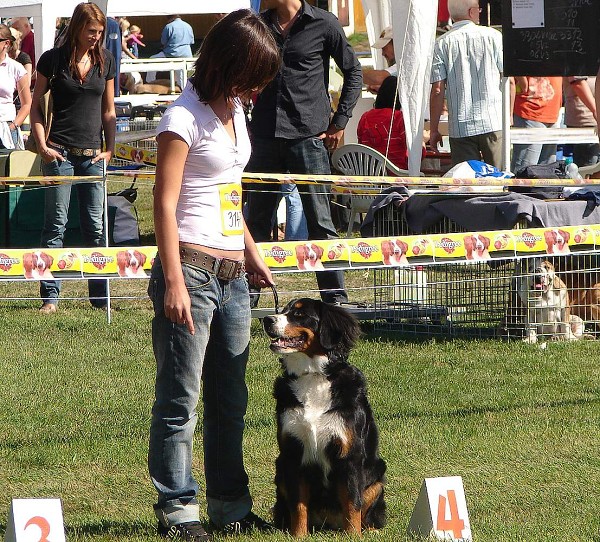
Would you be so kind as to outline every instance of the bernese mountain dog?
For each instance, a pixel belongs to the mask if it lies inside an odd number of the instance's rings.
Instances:
[[[382,528],[386,521],[384,490],[386,464],[379,456],[378,431],[367,396],[366,381],[361,371],[348,363],[348,356],[360,334],[359,322],[344,308],[315,300],[304,298],[292,301],[278,314],[264,317],[263,326],[271,341],[270,349],[281,356],[283,374],[276,379],[274,387],[279,453],[276,463],[274,521],[277,527],[288,531],[295,537],[305,536],[314,530],[333,529],[359,534],[365,529]]]

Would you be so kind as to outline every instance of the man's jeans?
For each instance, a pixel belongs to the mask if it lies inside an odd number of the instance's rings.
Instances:
[[[248,396],[245,377],[249,348],[251,318],[247,283],[245,277],[223,282],[208,272],[182,263],[185,284],[190,295],[195,334],[190,334],[185,325],[174,324],[164,314],[165,283],[161,262],[157,256],[153,266],[148,293],[153,303],[155,314],[152,324],[152,338],[157,367],[155,394],[150,432],[149,463],[150,476],[158,492],[158,502],[155,508],[157,517],[166,525],[198,520],[197,484],[192,472],[194,431],[197,423],[196,409],[199,399],[202,379],[204,466],[209,517],[218,526],[241,519],[252,508],[248,479],[243,463],[242,440]]]
[[[546,164],[554,162],[556,158],[556,144],[514,144],[511,164],[511,171],[515,173],[524,167],[531,165]],[[555,123],[546,123],[522,118],[519,115],[513,114],[513,126],[519,128],[554,128],[559,127],[558,119]]]
[[[104,222],[104,186],[102,182],[78,182],[53,185],[45,188],[44,219],[41,241],[41,246],[49,248],[62,248],[67,222],[72,185],[77,191],[82,239],[85,247],[105,247]],[[76,156],[63,149],[53,148],[66,159],[62,162],[41,163],[43,174],[47,176],[104,176],[104,162],[101,160],[92,165],[90,157]],[[89,279],[88,286],[90,301],[93,306],[101,307],[107,304],[107,281],[103,279]],[[58,303],[61,285],[61,281],[40,281],[40,295],[44,303]]]
[[[267,173],[330,174],[329,156],[322,139],[315,137],[293,140],[253,137],[252,142],[252,155],[246,171]],[[256,183],[248,186],[247,203],[245,215],[246,223],[256,243],[267,241],[271,238],[271,225],[280,195],[280,185]],[[331,218],[330,199],[330,189],[327,185],[307,184],[297,184],[307,222],[309,240],[337,239],[338,235]],[[344,287],[344,271],[318,271],[315,276],[324,302],[344,302],[348,300]]]

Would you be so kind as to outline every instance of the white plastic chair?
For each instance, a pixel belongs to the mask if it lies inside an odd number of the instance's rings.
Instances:
[[[335,150],[332,156],[332,166],[345,175],[371,176],[375,177],[387,175],[387,170],[398,176],[409,176],[408,171],[400,169],[391,162],[382,154],[370,147],[360,144],[347,144]],[[357,216],[368,212],[371,204],[374,200],[387,185],[373,184],[358,185],[354,184],[346,189],[338,189],[334,191],[350,195],[351,211],[347,234],[348,238],[352,234],[354,223]]]

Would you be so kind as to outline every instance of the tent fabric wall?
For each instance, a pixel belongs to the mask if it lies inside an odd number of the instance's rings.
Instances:
[[[403,111],[407,137],[407,147],[409,151],[409,171],[413,176],[420,172],[423,122],[427,107],[430,85],[430,74],[436,25],[438,0],[407,0],[390,2],[390,0],[362,0],[365,13],[367,30],[370,43],[374,43],[384,28],[391,24],[393,28],[395,57],[399,68],[398,79],[398,92]],[[372,49],[376,69],[386,68],[379,49]]]
[[[129,0],[125,3],[121,0],[96,0],[97,5],[108,15],[133,17],[147,15],[191,14],[221,12],[229,12],[237,9],[250,7],[250,0],[220,0],[216,2],[181,0]],[[0,0],[0,17],[7,18],[24,16],[33,17],[34,21],[36,51],[38,56],[44,51],[52,48],[54,42],[55,24],[57,17],[67,17],[71,15],[75,7],[82,0]]]

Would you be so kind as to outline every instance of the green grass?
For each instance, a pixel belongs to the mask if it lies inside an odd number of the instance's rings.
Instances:
[[[423,478],[458,474],[463,477],[473,534],[477,541],[597,541],[600,529],[597,505],[600,499],[600,462],[598,452],[600,367],[597,345],[592,340],[573,344],[551,344],[545,352],[519,342],[459,341],[401,342],[395,337],[370,334],[365,335],[351,358],[367,374],[371,401],[381,430],[381,453],[388,463],[387,498],[390,524],[382,531],[365,535],[365,540],[406,540],[404,533]],[[0,440],[0,529],[4,529],[10,501],[13,497],[61,497],[69,540],[155,540],[151,506],[156,498],[146,471],[147,438],[153,389],[154,366],[149,333],[151,312],[146,302],[136,306],[115,313],[112,324],[107,326],[104,314],[73,303],[53,317],[40,318],[34,308],[19,304],[0,307],[0,341],[3,346],[2,433]],[[246,461],[257,512],[267,516],[274,497],[273,470],[276,447],[271,385],[280,368],[256,322],[253,329],[248,378],[250,401],[245,439]],[[201,481],[201,446],[198,434],[195,469]],[[283,534],[244,538],[248,540],[287,540]],[[342,535],[318,534],[316,540],[343,540]]]

